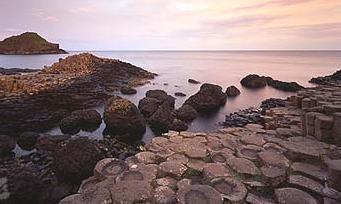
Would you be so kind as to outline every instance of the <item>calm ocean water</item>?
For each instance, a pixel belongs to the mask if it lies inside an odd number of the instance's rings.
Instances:
[[[140,99],[143,98],[146,91],[152,89],[163,89],[173,96],[175,92],[180,91],[186,93],[188,97],[180,98],[176,98],[176,106],[178,107],[191,95],[199,90],[200,85],[188,84],[187,79],[192,78],[204,82],[217,84],[221,86],[225,89],[231,85],[237,86],[241,90],[242,94],[234,99],[228,99],[227,104],[216,113],[205,117],[200,117],[191,123],[189,130],[198,131],[208,131],[216,128],[218,122],[223,121],[226,114],[252,106],[257,107],[262,100],[272,97],[285,98],[293,93],[282,92],[269,87],[255,91],[245,89],[241,87],[239,81],[246,75],[252,73],[269,76],[279,80],[288,81],[295,81],[306,87],[313,86],[307,81],[314,76],[326,75],[334,72],[341,67],[341,52],[333,51],[326,51],[322,52],[316,51],[253,51],[227,52],[219,51],[215,52],[209,51],[144,51],[105,51],[101,52],[90,52],[101,57],[114,58],[131,63],[152,72],[159,74],[152,83],[138,88],[138,94],[131,96],[123,96],[137,104]],[[11,68],[41,68],[45,65],[49,65],[68,55],[45,55],[23,56],[10,56],[0,55],[0,67]],[[102,124],[100,128],[92,133],[81,132],[80,134],[98,138],[102,137],[102,133],[105,125]],[[147,143],[154,136],[148,128],[143,140]],[[59,128],[55,128],[49,132],[58,135],[60,132]],[[103,107],[98,107],[99,111],[103,112]],[[72,52],[69,54],[75,54],[80,52]],[[164,83],[168,84],[166,87]]]

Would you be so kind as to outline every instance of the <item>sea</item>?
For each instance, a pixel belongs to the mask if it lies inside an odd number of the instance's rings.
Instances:
[[[28,56],[20,55],[0,55],[0,67],[9,68],[27,68],[40,69],[47,65],[48,66],[56,62],[61,58],[84,52],[88,52],[100,57],[118,59],[132,64],[159,75],[148,84],[137,88],[138,92],[136,95],[128,96],[121,96],[128,99],[137,105],[139,100],[144,97],[146,91],[154,89],[162,89],[172,96],[176,92],[182,92],[186,94],[186,97],[176,97],[176,107],[180,107],[188,97],[197,92],[200,88],[200,84],[191,84],[187,82],[190,77],[203,83],[211,83],[219,85],[225,90],[229,85],[234,85],[241,90],[241,95],[234,98],[229,98],[224,106],[216,112],[209,115],[200,116],[189,125],[189,131],[206,132],[214,130],[220,127],[219,123],[225,120],[225,115],[243,109],[251,107],[258,107],[262,101],[268,98],[280,98],[284,99],[294,94],[293,93],[281,91],[268,87],[257,90],[251,90],[243,88],[240,84],[240,80],[245,76],[249,74],[257,74],[271,77],[278,80],[296,82],[306,87],[310,87],[315,86],[308,81],[313,77],[329,75],[341,68],[341,51],[69,51],[68,55],[32,55]],[[79,135],[100,139],[106,124],[102,124],[98,129],[93,132],[80,132]],[[142,140],[147,143],[155,136],[148,126],[147,130]],[[47,132],[51,134],[61,134],[60,129],[57,127]],[[105,107],[102,106],[95,108],[102,114]],[[22,151],[17,148],[17,151]]]

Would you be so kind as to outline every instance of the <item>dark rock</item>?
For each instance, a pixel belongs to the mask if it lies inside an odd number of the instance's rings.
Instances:
[[[177,112],[177,118],[183,121],[193,121],[198,115],[197,111],[191,106],[189,105],[184,105],[178,109]]]
[[[36,143],[36,148],[40,150],[49,151],[55,151],[59,145],[61,143],[71,138],[71,136],[69,135],[53,135],[43,134],[42,136],[41,134]]]
[[[228,97],[234,97],[240,95],[240,91],[237,87],[233,86],[231,86],[227,88],[225,93],[226,93]]]
[[[201,82],[198,81],[193,79],[188,79],[188,83],[196,84],[200,84]]]
[[[336,82],[341,81],[341,70],[339,70],[337,71],[331,75],[322,77],[320,77],[313,78],[308,82],[322,85],[332,84]]]
[[[98,148],[94,142],[89,139],[85,137],[81,137],[72,139],[62,146],[55,152],[54,157],[55,158],[54,163],[55,169],[58,176],[62,178],[66,181],[69,181],[73,183],[77,183],[86,178],[92,175],[94,168],[96,164],[102,157]]]
[[[14,139],[12,137],[5,135],[0,135],[0,154],[5,154],[9,153],[14,149],[16,144]]]
[[[157,133],[161,133],[168,132],[168,131],[170,128],[175,117],[173,115],[173,108],[171,108],[167,102],[166,102],[162,104],[152,116],[148,119],[148,123],[149,123],[152,130]]]
[[[153,98],[145,97],[139,101],[138,107],[140,111],[144,116],[148,118],[153,115],[162,103],[162,102],[155,98]]]
[[[217,109],[226,103],[226,94],[222,92],[222,88],[220,86],[206,83],[200,87],[200,90],[185,101],[185,104],[188,105],[192,106],[197,112],[205,112]]]
[[[241,110],[237,112],[235,112],[225,116],[225,121],[220,124],[227,127],[242,127],[248,124],[262,124],[261,111],[261,109],[249,108],[247,109]]]
[[[121,86],[120,92],[123,94],[128,95],[132,95],[137,93],[137,90],[131,87],[127,86],[123,86],[122,88]]]
[[[0,67],[0,76],[1,74],[4,75],[12,75],[26,73],[31,73],[41,71],[38,69],[29,69],[13,68],[4,68]]]
[[[115,133],[130,134],[140,136],[144,133],[146,129],[146,125],[144,119],[142,115],[138,109],[133,103],[128,100],[118,97],[113,97],[107,101],[105,108],[104,115],[104,121],[107,127],[111,132]]]
[[[180,120],[176,119],[174,119],[173,122],[170,127],[170,130],[178,131],[179,132],[186,131],[188,129],[188,125],[184,122]]]
[[[277,98],[271,98],[267,99],[263,101],[262,102],[260,108],[261,106],[262,112],[263,113],[265,113],[265,111],[271,109],[271,108],[280,107],[285,107],[285,100]]]
[[[40,135],[38,133],[34,132],[25,132],[20,135],[18,140],[17,141],[18,144],[22,149],[27,150],[31,150],[35,148],[35,145]]]
[[[82,130],[88,131],[95,130],[98,128],[102,121],[101,115],[95,110],[79,110],[71,113],[71,115],[63,119],[60,123],[60,127],[61,131],[65,134],[75,134]]]
[[[241,84],[245,87],[249,88],[253,88],[255,89],[265,87],[267,83],[265,78],[255,74],[252,74],[248,75],[241,80]]]
[[[3,168],[0,169],[0,182],[1,186],[0,193],[0,202],[3,203],[13,204],[20,203],[40,203],[40,195],[42,191],[42,181],[33,169],[19,165],[20,164],[15,164],[10,168],[5,169]]]
[[[157,99],[158,100],[162,103],[166,102],[164,101],[168,102],[169,106],[173,108],[174,108],[175,104],[175,98],[170,95],[168,95],[165,91],[161,90],[150,90],[146,92],[146,97],[153,98]]]
[[[180,97],[185,97],[186,95],[186,94],[181,92],[177,92],[173,95]]]
[[[58,44],[54,44],[47,41],[36,33],[31,32],[27,32],[20,35],[7,38],[2,41],[0,41],[0,54],[26,55],[29,54],[68,54],[64,50],[60,49]]]
[[[277,80],[272,79],[271,77],[267,77],[266,80],[268,85],[276,89],[289,92],[296,92],[302,89],[304,89],[304,87],[300,85],[296,82],[285,82]]]

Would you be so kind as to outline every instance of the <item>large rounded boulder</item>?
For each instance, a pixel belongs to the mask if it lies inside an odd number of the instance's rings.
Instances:
[[[66,181],[70,181],[72,183],[77,183],[86,178],[92,175],[94,167],[98,161],[102,159],[101,152],[97,146],[94,141],[91,140],[86,137],[80,137],[69,140],[65,144],[61,145],[59,149],[54,153],[54,165],[57,175],[61,178]]]
[[[138,107],[140,111],[144,116],[148,118],[154,114],[162,103],[162,102],[155,98],[145,97],[139,101]]]
[[[131,102],[129,100],[118,97],[113,97],[107,101],[105,106],[104,117],[104,121],[108,130],[108,131],[119,134],[126,134],[141,135],[145,132],[146,128],[145,120],[137,107]]]
[[[213,84],[205,83],[200,88],[200,90],[185,101],[185,105],[189,105],[193,107],[197,112],[206,112],[217,109],[226,103],[226,98],[227,98],[226,94],[222,91],[222,87]]]
[[[15,147],[16,144],[14,139],[12,137],[5,135],[0,135],[0,155],[2,154],[6,154],[11,152]]]
[[[80,110],[74,111],[67,117],[61,120],[60,124],[60,128],[63,134],[75,134],[79,132],[80,130],[91,131],[96,130],[99,126],[101,124],[102,120],[100,113],[95,110],[89,110]]]
[[[266,86],[267,84],[266,80],[265,78],[255,74],[250,74],[243,78],[240,83],[242,84],[242,86],[249,88],[257,89],[258,88],[262,88]]]

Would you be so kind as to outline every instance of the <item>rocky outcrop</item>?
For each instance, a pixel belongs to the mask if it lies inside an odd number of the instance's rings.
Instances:
[[[104,113],[104,121],[108,130],[116,134],[128,134],[133,135],[139,138],[139,137],[143,135],[146,129],[145,121],[142,115],[137,107],[131,102],[129,100],[118,97],[113,97],[106,102]]]
[[[123,86],[122,88],[121,86],[120,92],[125,95],[132,95],[137,93],[137,90],[131,87],[127,86]]]
[[[332,85],[341,81],[341,70],[339,70],[337,71],[331,75],[328,76],[318,77],[313,78],[308,82],[321,85]]]
[[[225,92],[228,97],[235,97],[239,95],[240,95],[241,92],[240,91],[237,87],[233,86],[231,86],[227,88]]]
[[[264,87],[267,85],[266,79],[258,75],[254,74],[250,74],[243,78],[240,83],[245,87],[250,88],[256,89]]]
[[[132,65],[118,60],[99,58],[90,54],[82,54],[71,56],[61,60],[50,67],[46,67],[41,72],[22,75],[0,76],[0,134],[16,135],[26,131],[44,131],[53,127],[60,122],[60,120],[68,116],[70,112],[81,109],[87,109],[104,103],[104,101],[111,97],[110,91],[119,90],[120,87],[128,85],[133,86],[139,85],[154,77],[154,74]]]
[[[198,112],[206,112],[211,111],[217,109],[226,103],[226,98],[227,98],[226,94],[222,92],[222,87],[215,85],[206,83],[201,86],[199,91],[186,100],[184,104],[189,105],[192,107]]]
[[[0,75],[12,75],[26,73],[31,73],[41,71],[38,69],[29,69],[13,68],[4,68],[0,67]]]
[[[67,54],[67,52],[59,48],[59,44],[50,43],[36,33],[32,32],[27,32],[20,35],[7,38],[2,41],[0,41],[0,54],[19,55],[45,54]]]
[[[289,92],[296,92],[300,90],[304,89],[304,87],[300,85],[296,82],[285,82],[277,80],[275,80],[270,77],[266,77],[267,85],[268,85],[276,89]]]
[[[245,77],[241,80],[241,84],[245,87],[255,89],[262,88],[268,85],[276,89],[289,92],[296,92],[302,89],[304,89],[304,87],[300,85],[296,82],[287,82],[276,80],[270,77],[260,76],[255,74],[251,74]]]

